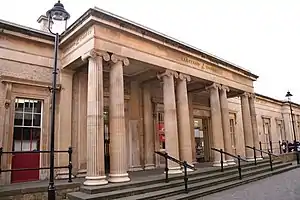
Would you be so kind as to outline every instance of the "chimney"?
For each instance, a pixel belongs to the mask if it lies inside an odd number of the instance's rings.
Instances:
[[[38,19],[37,21],[40,25],[40,30],[42,31],[49,32],[48,27],[48,19],[45,15],[41,15]],[[51,21],[50,28],[52,27],[53,23],[53,21]]]

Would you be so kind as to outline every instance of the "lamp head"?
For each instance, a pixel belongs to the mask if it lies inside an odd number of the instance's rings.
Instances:
[[[63,5],[60,1],[60,0],[57,1],[59,2],[55,3],[54,7],[46,12],[46,17],[47,15],[48,19],[52,20],[53,18],[53,20],[62,21],[66,21],[70,18],[70,14],[66,11]]]
[[[289,92],[291,91],[288,91],[285,97],[287,97],[289,101],[290,101],[290,100],[293,95]]]

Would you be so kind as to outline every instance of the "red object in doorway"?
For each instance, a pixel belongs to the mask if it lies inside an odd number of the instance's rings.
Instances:
[[[40,154],[38,153],[17,153],[13,155],[12,162],[12,169],[31,168],[39,168],[40,160]],[[34,181],[39,180],[39,170],[28,170],[24,171],[13,171],[11,174],[11,181],[12,183],[16,183],[30,181]]]

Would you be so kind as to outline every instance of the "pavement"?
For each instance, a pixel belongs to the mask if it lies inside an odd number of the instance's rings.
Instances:
[[[298,168],[293,170],[277,175],[248,184],[237,187],[211,195],[200,198],[197,200],[300,200],[300,168]]]

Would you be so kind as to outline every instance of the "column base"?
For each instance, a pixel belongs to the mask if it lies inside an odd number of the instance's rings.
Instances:
[[[169,174],[181,174],[182,172],[180,167],[179,166],[177,167],[169,167],[168,175]]]
[[[221,166],[221,162],[219,161],[214,161],[213,163],[213,167],[220,167]],[[228,166],[227,162],[225,160],[223,163],[223,167]]]
[[[113,183],[126,182],[130,181],[130,178],[128,177],[128,173],[123,173],[125,174],[109,174],[109,178],[108,181]]]
[[[146,164],[144,168],[144,170],[148,170],[155,169],[155,165],[153,164]]]
[[[106,176],[86,176],[85,179],[86,179],[83,184],[87,186],[98,186],[107,184],[109,182],[106,180]]]
[[[228,160],[226,161],[228,166],[233,165],[235,165],[236,164],[234,160],[232,159],[230,160]]]
[[[55,178],[59,180],[68,179],[69,177],[69,171],[67,170],[59,170],[57,173]],[[71,177],[74,178],[74,176],[72,173]]]

